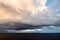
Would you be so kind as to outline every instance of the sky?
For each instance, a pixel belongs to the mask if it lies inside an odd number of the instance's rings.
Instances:
[[[57,11],[60,7],[60,0],[47,0],[46,6],[50,7],[48,6],[52,5],[55,1],[56,4],[57,1],[57,4],[50,10]]]
[[[2,8],[0,9],[0,21],[2,19],[3,21],[0,22],[1,23],[1,22],[4,22],[4,19],[8,19],[9,20],[15,21],[15,22],[18,21],[18,22],[28,23],[28,24],[33,24],[36,25],[39,24],[40,25],[40,24],[55,24],[55,22],[57,22],[58,20],[60,20],[60,14],[59,15],[60,11],[59,10],[60,10],[60,0],[6,0],[5,2],[4,0],[0,0],[0,5]],[[6,8],[5,8],[1,5],[2,2]],[[8,7],[8,8],[7,7]],[[6,20],[5,21],[6,21]]]

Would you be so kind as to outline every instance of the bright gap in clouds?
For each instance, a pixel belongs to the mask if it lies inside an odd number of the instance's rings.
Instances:
[[[39,4],[38,8],[36,9],[43,12],[45,10],[47,10],[47,5],[46,7],[47,0],[37,0],[37,1]]]

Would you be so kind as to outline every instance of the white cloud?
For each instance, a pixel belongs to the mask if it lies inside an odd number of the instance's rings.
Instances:
[[[36,0],[39,3],[40,3],[39,6],[36,7],[33,5],[32,0],[13,0],[12,2],[11,0],[8,0],[10,3],[7,3],[13,7],[20,13],[20,15],[17,15],[18,17],[15,19],[20,20],[21,22],[23,22],[23,23],[28,23],[28,24],[38,25],[39,24],[40,25],[40,24],[54,24],[55,23],[55,21],[59,20],[60,17],[60,15],[58,19],[54,13],[54,12],[51,12],[51,8],[52,8],[58,4],[55,4],[56,1],[54,3],[52,3],[53,4],[53,6],[49,7],[48,8],[45,6],[46,5],[47,0]],[[9,15],[12,18],[12,17],[15,17],[15,15],[13,16],[13,14]],[[21,9],[23,12],[20,12],[20,10],[19,9]],[[14,18],[12,20],[14,20]],[[4,0],[3,0],[4,1]],[[49,8],[50,8],[50,9]],[[49,9],[49,10],[48,10]],[[46,10],[47,10],[47,11]],[[17,13],[16,13],[17,14]],[[7,14],[8,15],[8,14]],[[4,16],[5,16],[5,15]],[[11,15],[12,15],[12,16]],[[56,19],[57,19],[57,20]]]

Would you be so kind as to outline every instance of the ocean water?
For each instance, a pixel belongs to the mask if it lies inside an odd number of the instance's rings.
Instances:
[[[5,30],[9,33],[60,33],[60,26],[44,26],[42,27],[41,27],[33,29],[29,29],[17,30]]]

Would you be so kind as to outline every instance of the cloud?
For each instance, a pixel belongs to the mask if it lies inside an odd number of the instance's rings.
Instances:
[[[4,3],[10,6],[15,10],[13,14],[13,12],[10,12],[10,13],[4,10],[0,10],[0,19],[3,18],[4,19],[8,19],[6,20],[17,22],[15,21],[20,22],[22,22],[23,23],[36,25],[49,24],[53,24],[58,20],[60,19],[56,17],[58,15],[54,15],[57,13],[56,12],[52,12],[51,9],[59,3],[55,4],[56,0],[53,4],[52,2],[52,6],[48,7],[46,7],[46,4],[47,0],[36,0],[37,2],[35,4],[37,3],[38,6],[34,6],[33,2],[31,1],[33,0],[9,0],[3,1],[5,0],[0,0],[0,3],[2,1]],[[3,17],[2,18],[2,16],[3,16]],[[60,17],[60,16],[59,15],[59,17]]]

